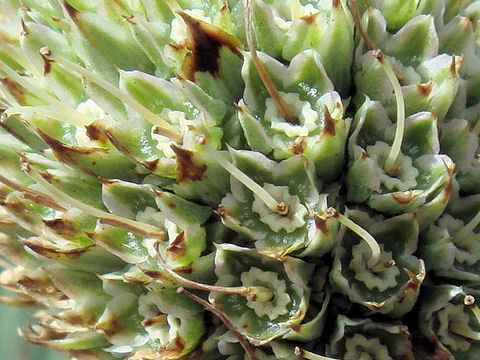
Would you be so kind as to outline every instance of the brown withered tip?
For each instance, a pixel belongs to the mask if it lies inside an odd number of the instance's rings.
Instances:
[[[307,15],[305,15],[299,18],[302,20],[308,25],[312,25],[316,20],[320,14],[321,13],[317,12],[315,13],[311,13]]]
[[[431,81],[425,84],[419,84],[417,85],[417,89],[419,94],[424,97],[428,97],[430,94],[433,88],[433,82]]]
[[[136,24],[137,26],[137,22],[135,20],[135,16],[133,15],[128,16],[124,15],[122,15],[123,19],[131,25],[135,26]]]
[[[319,230],[324,234],[328,233],[328,229],[326,225],[326,220],[316,215],[314,217],[315,227]]]
[[[409,278],[410,279],[407,286],[406,291],[408,290],[412,290],[415,291],[421,284],[417,277],[412,271],[407,268],[402,269],[405,271]]]
[[[0,82],[7,88],[10,93],[15,99],[17,102],[21,104],[25,102],[25,93],[23,87],[14,81],[10,78],[10,77],[6,76],[4,77],[0,77]]]
[[[385,59],[384,58],[384,54],[380,49],[376,49],[372,51],[372,56],[376,58],[379,62],[384,63]]]
[[[194,181],[199,181],[203,179],[204,173],[207,168],[205,165],[199,166],[195,164],[193,160],[194,154],[192,151],[181,148],[171,143],[171,148],[177,156],[177,165],[178,169],[177,174],[177,183],[182,182],[187,180]]]
[[[184,232],[181,232],[174,240],[169,246],[166,250],[168,255],[173,259],[175,260],[183,256],[187,253],[187,245],[185,242],[185,236]]]
[[[453,55],[452,58],[452,60],[450,64],[450,73],[451,77],[455,77],[458,73],[463,62],[464,57],[462,56]]]
[[[336,122],[332,117],[327,105],[324,105],[323,109],[324,111],[323,133],[323,134],[331,136],[335,136],[336,132],[335,126]]]
[[[77,9],[70,5],[67,1],[63,1],[63,5],[69,16],[73,19],[76,17],[79,12]]]
[[[21,34],[22,36],[26,36],[30,34],[29,33],[25,23],[22,17],[21,22],[22,31]],[[26,12],[30,11],[30,9],[26,10],[25,11],[24,6],[22,6],[21,9],[22,10]]]
[[[289,150],[296,155],[301,154],[304,152],[308,145],[306,137],[299,137],[293,144],[289,146]]]
[[[86,134],[90,140],[95,141],[97,141],[105,145],[108,141],[108,137],[104,134],[106,133],[94,123],[91,124],[87,125],[84,126],[84,127],[86,131]]]
[[[242,45],[236,38],[219,28],[203,21],[194,18],[182,11],[177,11],[184,21],[187,27],[188,36],[186,43],[187,48],[192,52],[186,58],[182,70],[183,76],[190,81],[195,81],[194,76],[196,72],[210,72],[213,76],[217,76],[220,69],[220,51],[222,47],[226,47],[239,57],[243,57],[240,51]]]

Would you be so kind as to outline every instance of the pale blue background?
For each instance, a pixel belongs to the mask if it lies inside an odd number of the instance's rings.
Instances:
[[[17,335],[17,329],[34,320],[29,315],[32,311],[25,309],[15,308],[0,304],[0,360],[65,360],[65,358],[42,347],[29,344]],[[9,296],[8,292],[0,288],[0,296]]]

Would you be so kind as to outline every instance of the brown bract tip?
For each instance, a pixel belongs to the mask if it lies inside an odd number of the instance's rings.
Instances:
[[[182,11],[176,12],[181,16],[185,23],[188,31],[187,46],[191,52],[190,56],[186,58],[182,71],[184,76],[189,80],[194,81],[194,76],[196,72],[208,72],[217,77],[220,67],[220,51],[222,47],[226,47],[236,55],[242,57],[240,50],[241,44],[236,38],[219,28],[206,22],[194,18]]]
[[[314,13],[307,14],[299,18],[304,21],[306,24],[311,25],[315,22],[318,17],[320,13],[318,12]]]
[[[335,126],[336,124],[335,118],[334,120],[326,104],[323,108],[324,112],[324,113],[323,134],[331,136],[335,136],[336,132]]]
[[[171,143],[171,148],[177,156],[177,183],[179,183],[187,180],[194,181],[201,181],[205,172],[207,167],[204,165],[200,166],[195,164],[193,160],[194,154],[192,151],[181,148]]]
[[[430,94],[432,90],[433,86],[433,82],[431,81],[425,84],[418,84],[417,87],[418,93],[423,97],[428,97]]]
[[[77,9],[70,5],[67,1],[63,1],[63,3],[64,7],[68,14],[72,19],[73,20],[75,19],[79,12]]]

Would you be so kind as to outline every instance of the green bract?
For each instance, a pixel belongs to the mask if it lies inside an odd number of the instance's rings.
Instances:
[[[371,311],[389,315],[396,318],[400,317],[411,310],[418,296],[421,284],[425,276],[425,269],[423,261],[412,255],[416,250],[418,238],[418,224],[414,216],[407,214],[394,217],[385,220],[380,217],[370,219],[366,213],[351,211],[348,215],[371,233],[378,242],[381,249],[381,254],[377,265],[369,268],[369,261],[371,254],[369,247],[360,239],[349,232],[334,251],[335,257],[330,276],[330,280],[335,290],[349,296],[350,301],[363,305]]]

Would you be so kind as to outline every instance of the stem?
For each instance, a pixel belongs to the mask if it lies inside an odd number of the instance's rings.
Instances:
[[[375,50],[379,49],[377,45],[374,42],[369,36],[367,32],[364,29],[361,21],[361,17],[359,9],[356,0],[350,0],[351,7],[352,9],[352,13],[355,24],[355,25],[361,36],[368,48]]]
[[[459,335],[463,337],[475,340],[479,340],[480,342],[480,333],[472,330],[467,326],[458,324],[459,323],[452,323],[449,328],[452,333]]]
[[[338,360],[333,358],[321,355],[316,354],[303,349],[298,347],[295,347],[295,354],[296,356],[300,356],[306,359],[315,360]]]
[[[166,232],[155,226],[139,222],[106,212],[81,202],[69,196],[44,179],[42,175],[31,167],[28,163],[23,163],[24,169],[29,175],[33,179],[55,198],[62,203],[65,203],[79,209],[92,216],[99,218],[102,222],[117,226],[136,233],[143,236],[158,238],[162,240],[166,240]]]
[[[44,205],[56,210],[65,212],[67,209],[58,204],[55,200],[44,194],[14,182],[1,175],[0,176],[0,182],[8,186],[17,191],[21,192],[22,196],[35,202],[38,204]]]
[[[44,47],[40,50],[41,54],[62,65],[66,70],[75,72],[101,87],[136,111],[152,124],[156,126],[159,134],[167,137],[180,144],[183,142],[183,137],[172,125],[162,118],[145,107],[133,98],[133,97],[117,88],[105,80],[101,78],[79,65],[57,55],[54,55],[49,49]]]
[[[158,259],[167,273],[173,277],[173,278],[189,288],[193,288],[198,290],[207,291],[230,294],[238,294],[247,297],[248,300],[264,302],[272,299],[274,295],[270,289],[262,286],[254,286],[248,287],[244,286],[238,287],[231,287],[217,286],[199,283],[185,278],[178,274],[166,264],[158,249],[159,243],[155,244]]]
[[[268,74],[263,64],[259,58],[254,44],[252,22],[252,12],[253,14],[252,5],[255,0],[244,0],[245,16],[245,23],[247,42],[251,55],[253,64],[254,64],[261,79],[268,92],[276,104],[281,116],[288,122],[292,124],[299,124],[298,118],[291,113],[288,107],[276,88],[272,80]]]
[[[466,236],[470,233],[474,231],[474,230],[480,223],[480,210],[466,225],[455,234],[455,238],[456,237],[460,239]]]
[[[229,318],[220,310],[216,307],[210,303],[193,294],[187,290],[181,287],[177,289],[177,293],[182,294],[188,297],[199,304],[203,306],[206,310],[211,312],[218,317],[238,340],[245,351],[250,360],[258,360],[253,349],[248,341],[238,330]]]
[[[10,45],[6,42],[0,39],[0,48],[9,56],[16,62],[21,65],[24,69],[28,70],[30,73],[36,77],[41,77],[42,75],[41,73],[27,57],[20,51],[19,51],[14,47]]]
[[[45,106],[14,106],[7,109],[4,113],[6,117],[14,115],[22,115],[26,114],[33,115],[37,115],[60,121],[65,122],[78,127],[82,127],[90,124],[94,120],[90,120],[90,122],[82,121],[78,118],[74,117],[65,116],[65,112],[57,110],[53,107]]]
[[[367,266],[371,269],[377,265],[381,254],[381,250],[378,244],[371,234],[348,218],[341,214],[337,213],[337,217],[340,223],[345,226],[352,231],[362,238],[367,243],[370,248],[372,253],[372,257],[368,261]]]
[[[220,165],[228,172],[246,187],[252,191],[256,196],[260,198],[271,211],[277,213],[284,215],[284,214],[288,213],[288,206],[285,210],[286,205],[284,203],[280,203],[262,187],[251,179],[251,178],[220,155],[219,155],[217,151],[207,145],[205,148],[207,153]]]
[[[378,60],[385,72],[393,87],[395,95],[397,108],[397,119],[395,137],[388,157],[385,163],[385,171],[390,174],[394,169],[395,163],[400,153],[403,140],[405,125],[405,104],[401,86],[397,78],[389,61],[380,50],[375,50],[373,54]]]
[[[61,102],[55,98],[51,96],[44,91],[38,88],[32,84],[25,78],[21,76],[15,71],[2,61],[0,59],[0,70],[1,70],[16,82],[36,96],[59,110],[60,112],[68,114],[69,117],[76,118],[76,122],[85,123],[85,119],[89,120],[88,118],[79,112],[75,109]]]

